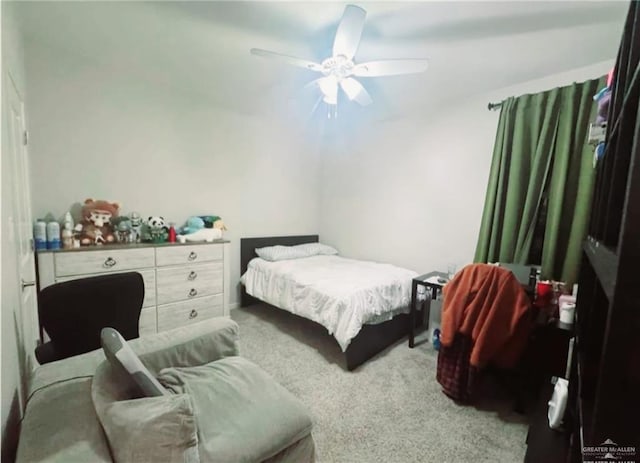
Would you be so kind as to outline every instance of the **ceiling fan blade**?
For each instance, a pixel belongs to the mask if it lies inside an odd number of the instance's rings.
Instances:
[[[418,73],[426,71],[428,67],[428,61],[425,59],[396,59],[392,60],[388,60],[374,61],[358,64],[353,69],[353,75],[363,77],[387,76],[414,73]]]
[[[354,5],[347,5],[337,29],[333,47],[333,56],[343,55],[349,59],[352,59],[356,52],[358,47],[364,26],[366,14],[366,10]]]
[[[275,58],[292,65],[315,71],[322,72],[322,65],[305,59],[290,56],[262,49],[252,48],[250,51],[251,54],[264,57]]]
[[[373,102],[372,98],[360,82],[353,78],[347,78],[340,81],[340,85],[343,90],[347,95],[349,99],[355,101],[363,106],[367,106]]]

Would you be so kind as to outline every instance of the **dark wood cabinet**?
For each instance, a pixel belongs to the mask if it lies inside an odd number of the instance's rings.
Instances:
[[[547,324],[536,328],[533,332],[523,359],[526,368],[524,377],[527,391],[527,399],[532,396],[537,398],[533,408],[529,413],[530,424],[526,439],[527,449],[525,456],[525,463],[566,463],[569,450],[569,434],[566,430],[571,421],[566,422],[562,429],[558,430],[549,428],[548,409],[548,403],[552,395],[553,390],[552,377],[559,377],[566,378],[567,374],[568,360],[572,351],[572,340],[576,340],[573,326],[555,320]]]
[[[545,385],[530,427],[526,461],[577,463],[592,461],[627,461],[640,462],[640,116],[639,111],[640,89],[640,2],[631,1],[616,62],[607,124],[604,155],[598,162],[588,235],[583,247],[576,309],[575,340],[569,375],[569,396],[562,431],[549,430],[546,412],[552,389],[549,383]]]
[[[572,360],[568,417],[571,448],[569,460],[579,462],[603,457],[584,447],[600,446],[609,440],[621,446],[635,446],[639,453],[630,457],[632,461],[640,460],[640,118],[638,113],[640,94],[640,10],[638,2],[632,0],[617,58],[608,119],[605,154],[596,167],[597,171],[588,237],[584,245],[577,302],[576,339],[575,354]],[[616,457],[616,447],[607,443],[611,446],[612,454]]]

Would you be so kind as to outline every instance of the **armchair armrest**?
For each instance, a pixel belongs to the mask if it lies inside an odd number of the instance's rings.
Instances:
[[[155,375],[164,367],[183,367],[203,365],[228,356],[235,356],[239,354],[238,341],[238,325],[230,319],[225,317],[218,317],[195,324],[159,333],[148,338],[141,338],[129,342],[132,348],[138,355],[147,368]]]

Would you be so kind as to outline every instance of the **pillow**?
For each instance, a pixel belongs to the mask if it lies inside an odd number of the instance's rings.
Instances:
[[[144,365],[117,330],[108,327],[101,330],[101,343],[104,353],[108,360],[116,369],[120,369],[125,371],[139,388],[145,396],[150,397],[162,396],[170,394],[157,380]]]
[[[316,255],[335,255],[339,253],[335,248],[321,243],[306,243],[301,245],[287,246],[278,245],[260,248],[255,249],[256,254],[261,258],[265,260],[274,262],[283,260],[304,258]]]
[[[199,463],[197,428],[196,420],[190,398],[186,393],[167,396],[145,398],[107,403],[99,411],[99,417],[110,445],[115,463],[148,462],[187,463]]]
[[[338,251],[331,246],[317,242],[313,243],[308,243],[295,246],[307,253],[308,256],[319,255],[337,255]]]
[[[307,257],[306,253],[300,251],[293,246],[287,246],[275,245],[277,246],[272,246],[260,248],[255,249],[256,254],[261,258],[268,261],[278,261],[290,259],[295,259]]]
[[[293,454],[280,458],[273,457],[311,434],[312,420],[305,405],[261,368],[243,357],[233,356],[223,358],[205,365],[182,368],[166,368],[159,371],[158,378],[166,388],[177,394],[186,394],[191,399],[198,429],[199,449],[201,461],[225,463],[280,461],[310,462],[314,459],[297,457]]]

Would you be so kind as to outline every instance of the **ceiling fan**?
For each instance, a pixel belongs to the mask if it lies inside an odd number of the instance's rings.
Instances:
[[[322,100],[329,105],[337,105],[339,88],[341,88],[348,98],[364,106],[371,104],[373,100],[365,88],[355,77],[375,77],[425,72],[428,66],[427,59],[396,59],[373,61],[355,64],[354,57],[358,48],[365,21],[366,11],[357,5],[347,5],[337,29],[333,45],[332,55],[319,63],[262,49],[253,48],[249,51],[255,55],[278,59],[289,64],[322,73],[323,76],[310,82],[306,87],[317,87],[322,93]]]

